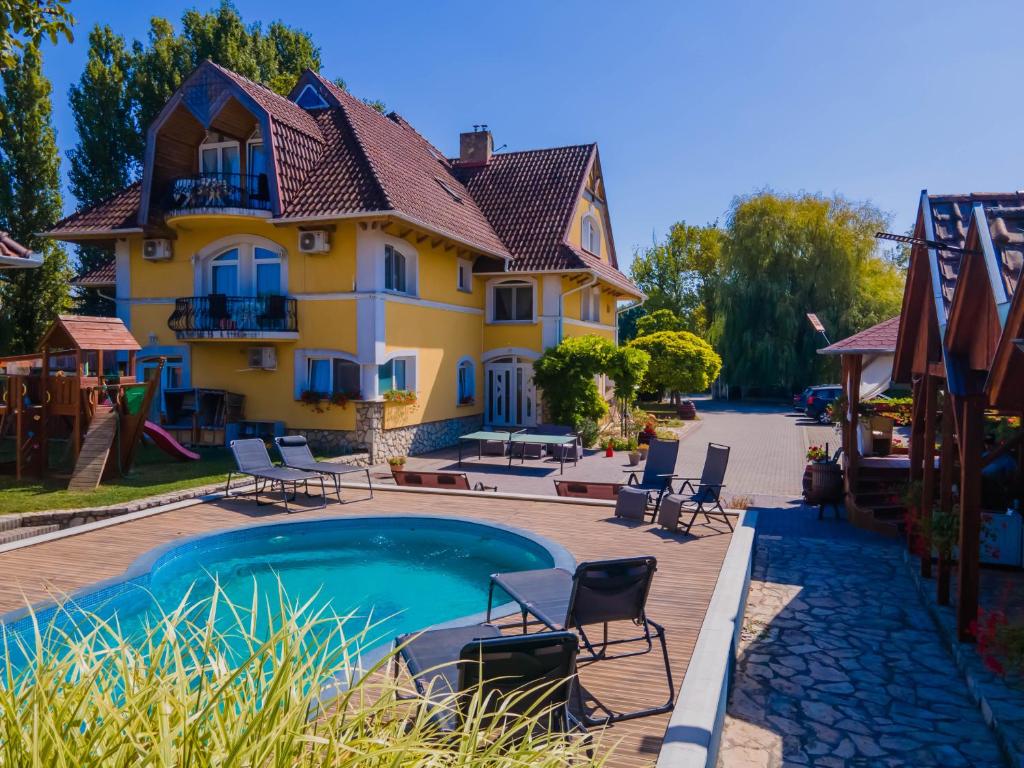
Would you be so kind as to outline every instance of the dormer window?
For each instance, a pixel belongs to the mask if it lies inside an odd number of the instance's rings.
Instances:
[[[592,214],[589,213],[584,216],[582,223],[582,229],[581,244],[583,249],[597,256],[601,256],[601,238],[600,229],[596,219]]]
[[[325,100],[315,88],[311,84],[307,84],[299,94],[295,101],[296,104],[306,110],[325,109],[329,106]]]
[[[209,136],[200,146],[199,153],[199,164],[201,174],[222,176],[228,174],[240,174],[240,150],[238,141],[226,140],[218,134]]]

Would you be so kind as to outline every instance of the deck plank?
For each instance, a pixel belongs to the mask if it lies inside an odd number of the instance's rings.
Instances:
[[[0,613],[63,595],[97,581],[121,574],[135,559],[152,548],[181,537],[258,522],[342,514],[377,515],[420,513],[465,517],[525,528],[563,544],[579,561],[644,554],[656,555],[659,565],[648,603],[649,616],[666,627],[676,691],[682,681],[731,536],[723,527],[694,526],[694,537],[671,536],[650,525],[631,525],[612,520],[609,508],[508,499],[414,494],[380,490],[374,500],[362,499],[342,505],[329,503],[325,512],[311,507],[289,516],[278,506],[257,508],[250,500],[234,499],[184,508],[63,539],[0,554],[0,571],[6,576],[0,588]],[[580,678],[584,687],[615,707],[647,707],[663,701],[666,693],[659,652],[624,660],[598,663],[581,668]],[[610,765],[619,768],[650,765],[656,758],[668,720],[668,714],[624,722],[608,728],[600,739],[603,747],[615,746]],[[349,490],[345,496],[356,500],[360,492]]]

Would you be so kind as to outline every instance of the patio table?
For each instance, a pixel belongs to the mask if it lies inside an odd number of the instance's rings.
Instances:
[[[478,459],[482,457],[482,444],[486,441],[500,441],[508,443],[509,451],[509,467],[511,467],[514,456],[513,446],[516,444],[567,445],[574,442],[579,438],[575,435],[554,435],[532,434],[521,431],[514,432],[481,430],[466,434],[459,437],[458,446],[459,453],[458,466],[462,466],[462,447],[463,441],[478,441]],[[565,451],[560,453],[560,474],[564,474]],[[521,463],[525,463],[525,450],[521,458]]]

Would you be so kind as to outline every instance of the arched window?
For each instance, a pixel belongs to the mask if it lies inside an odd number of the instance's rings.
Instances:
[[[521,280],[506,280],[491,286],[490,317],[491,322],[534,322],[534,284],[530,282]]]
[[[281,277],[281,257],[280,253],[256,246],[254,250],[255,278],[255,291],[257,296],[282,295]]]
[[[204,140],[200,146],[199,153],[200,172],[205,176],[211,175],[221,177],[225,175],[240,174],[240,149],[238,141],[229,139],[217,133],[211,133]]]
[[[408,282],[407,257],[391,245],[385,245],[385,289],[403,293],[410,293]]]
[[[351,399],[358,399],[361,395],[361,370],[359,365],[349,353],[327,349],[300,349],[295,352],[295,398],[300,400],[303,392],[313,392],[326,399],[335,395],[345,395]]]
[[[588,213],[584,217],[582,223],[582,229],[581,244],[584,249],[597,256],[601,256],[601,238],[600,229],[596,219],[593,215]]]
[[[469,358],[464,358],[457,364],[457,389],[458,405],[469,405],[474,403],[476,398],[475,373],[475,368],[473,360]]]
[[[239,252],[237,248],[232,248],[215,257],[211,262],[210,273],[210,293],[216,294],[233,295],[238,295],[239,259]]]

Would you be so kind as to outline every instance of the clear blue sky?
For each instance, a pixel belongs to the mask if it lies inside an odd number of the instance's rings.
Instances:
[[[457,153],[458,133],[484,121],[492,127],[496,143],[519,149],[598,141],[607,182],[617,248],[621,261],[679,219],[701,224],[724,217],[734,196],[769,187],[782,191],[838,192],[857,200],[869,199],[893,216],[892,229],[901,232],[911,225],[920,192],[1006,191],[1024,187],[1021,142],[1013,138],[1024,121],[1024,101],[1019,94],[1024,3],[864,0],[857,2],[513,2],[372,2],[236,0],[246,22],[281,20],[311,32],[322,49],[325,75],[343,77],[355,94],[384,100],[447,153]],[[87,31],[99,21],[130,37],[143,37],[153,13],[178,21],[185,7],[211,8],[215,3],[71,1],[78,22],[76,43],[47,51],[46,72],[54,83],[57,136],[63,153],[75,143],[66,92],[85,64]]]

